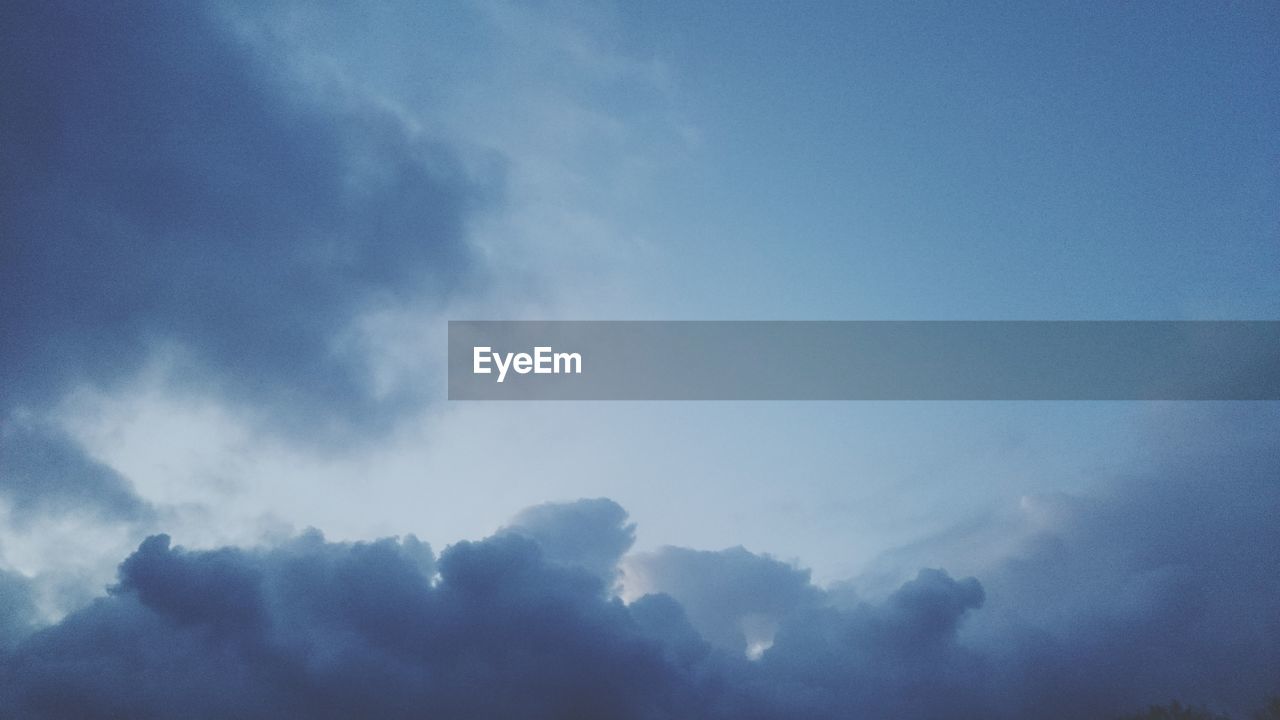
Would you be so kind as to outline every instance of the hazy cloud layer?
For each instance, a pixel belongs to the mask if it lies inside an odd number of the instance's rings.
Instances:
[[[1275,519],[1280,508],[1280,453],[1271,441],[1246,454],[1216,456],[1121,489],[1115,497],[1103,499],[1041,498],[1032,501],[1031,513],[1054,515],[1051,526],[1031,536],[1018,553],[982,577],[993,600],[990,614],[975,617],[974,642],[983,644],[1004,673],[1017,668],[1021,696],[1010,692],[1004,699],[1028,709],[1049,699],[1097,714],[1137,697],[1159,699],[1182,697],[1237,713],[1280,689],[1280,528]]]

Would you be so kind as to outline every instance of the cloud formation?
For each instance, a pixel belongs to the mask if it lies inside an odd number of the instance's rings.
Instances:
[[[34,600],[30,580],[18,574],[0,570],[0,610],[0,652],[8,652],[23,638],[28,635],[38,619],[38,613]]]
[[[477,180],[453,150],[424,136],[386,109],[319,76],[305,77],[277,43],[239,31],[235,19],[203,4],[132,0],[110,6],[19,0],[0,7],[0,218],[0,287],[5,288],[0,323],[0,493],[18,522],[35,514],[91,511],[103,519],[136,521],[149,512],[123,477],[90,459],[51,422],[34,422],[70,390],[86,385],[106,389],[160,360],[175,388],[230,403],[273,432],[325,445],[371,436],[424,398],[416,387],[375,388],[359,320],[369,312],[440,301],[473,275],[466,223],[493,196],[493,182]]]
[[[149,538],[120,568],[120,582],[107,597],[27,640],[5,664],[4,712],[31,718],[76,717],[469,717],[476,718],[672,716],[681,706],[676,675],[648,634],[590,573],[545,561],[533,540],[508,534],[477,543],[458,543],[439,558],[439,580],[433,585],[434,559],[428,547],[412,539],[349,545],[328,543],[313,533],[275,549],[188,552],[172,547],[166,535]]]
[[[1280,531],[1275,519],[1280,506],[1280,453],[1269,439],[1247,451],[1229,450],[1200,460],[1171,463],[1161,476],[1138,480],[1108,498],[1029,498],[1027,512],[1052,516],[1052,525],[1031,535],[1018,552],[982,576],[993,600],[992,614],[975,616],[973,643],[989,654],[998,668],[1018,668],[1018,682],[1004,699],[1026,710],[1049,701],[1073,705],[1083,714],[1099,715],[1137,697],[1161,701],[1179,697],[1237,714],[1280,690]]]
[[[32,634],[5,661],[0,710],[23,717],[422,717],[515,718],[840,717],[861,706],[913,716],[917,691],[945,689],[930,673],[947,668],[958,622],[982,601],[976,580],[956,581],[940,571],[924,571],[881,606],[863,606],[850,613],[814,605],[784,618],[776,644],[757,664],[703,639],[671,596],[651,593],[628,605],[611,595],[594,572],[547,558],[535,540],[506,531],[484,541],[457,543],[436,560],[429,548],[412,538],[352,544],[328,543],[316,532],[271,549],[186,552],[161,534],[148,539],[121,566],[112,592],[54,626]],[[935,691],[930,709],[953,700]]]
[[[1106,717],[1174,697],[1235,710],[1280,689],[1280,487],[1274,416],[1261,419],[1272,434],[1239,447],[1212,437],[1217,453],[1168,466],[1106,498],[1028,498],[1017,545],[971,574],[923,558],[887,593],[852,600],[813,584],[807,570],[739,547],[713,552],[674,547],[626,558],[636,533],[621,507],[606,499],[531,507],[493,537],[435,552],[415,539],[333,544],[315,532],[269,547],[190,551],[154,535],[123,562],[110,593],[42,630],[32,580],[0,570],[0,716],[31,718],[353,717],[566,718]],[[466,223],[491,194],[456,154],[344,90],[295,76],[269,42],[245,40],[229,20],[197,5],[138,1],[110,6],[19,0],[0,9],[0,280],[5,304],[0,316],[0,487],[12,519],[76,511],[128,523],[153,517],[120,475],[87,457],[59,430],[22,418],[17,408],[43,409],[79,383],[110,387],[164,353],[183,387],[243,404],[281,428],[325,440],[349,430],[374,431],[414,396],[373,391],[354,322],[378,307],[444,296],[472,270]],[[611,593],[622,566],[626,601]],[[1216,432],[1234,434],[1242,424],[1221,423]]]
[[[382,305],[442,297],[466,278],[471,263],[465,236],[468,218],[489,196],[450,149],[421,137],[395,116],[334,86],[294,76],[286,56],[264,40],[252,43],[228,19],[201,5],[136,0],[108,8],[78,3],[18,1],[0,9],[0,83],[7,89],[0,120],[0,281],[6,289],[6,311],[0,314],[0,374],[11,380],[5,402],[40,405],[78,383],[105,385],[135,372],[158,352],[168,353],[188,386],[251,404],[282,428],[368,427],[406,398],[387,399],[374,392],[351,324],[363,313]]]
[[[527,536],[537,541],[548,560],[580,567],[593,573],[609,586],[615,581],[619,561],[635,542],[635,524],[627,522],[628,514],[619,504],[607,498],[580,499],[571,503],[546,503],[525,509],[512,518],[503,531]]]
[[[18,420],[0,424],[0,494],[7,498],[10,521],[20,527],[37,515],[75,512],[92,514],[106,520],[133,523],[152,519],[153,511],[149,504],[138,497],[129,481],[111,468],[89,458],[73,440],[55,428]]]
[[[757,651],[770,642],[780,620],[796,612],[813,607],[822,601],[822,595],[810,582],[810,573],[769,557],[754,554],[740,546],[716,552],[701,551],[677,547],[665,547],[656,552],[629,557],[624,565],[627,591],[633,593],[658,591],[667,593],[680,602],[701,634],[716,645],[738,653]]]
[[[644,580],[643,594],[625,601],[612,593],[600,563],[630,544],[633,529],[617,504],[601,499],[528,509],[488,540],[455,543],[438,556],[413,537],[364,543],[329,543],[315,530],[273,547],[193,551],[173,546],[168,536],[152,536],[122,564],[111,592],[57,624],[27,635],[1,662],[0,713],[32,718],[195,717],[740,718],[1053,718],[1112,717],[1173,698],[1233,711],[1258,704],[1278,683],[1275,552],[1280,546],[1263,510],[1247,510],[1244,496],[1272,503],[1275,453],[1264,451],[1229,468],[1243,495],[1200,493],[1196,509],[1169,516],[1168,532],[1130,515],[1140,500],[1160,512],[1187,505],[1186,485],[1136,483],[1128,497],[1087,502],[1031,535],[1021,552],[994,565],[986,582],[925,568],[881,599],[856,600],[811,584],[806,570],[737,548],[713,553],[674,548],[622,559],[628,585]],[[1204,517],[1234,519],[1233,539],[1252,538],[1253,548],[1193,550],[1221,527]],[[750,633],[764,630],[768,640],[753,654]]]

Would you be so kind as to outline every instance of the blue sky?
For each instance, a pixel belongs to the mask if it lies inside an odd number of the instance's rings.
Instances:
[[[205,702],[211,714],[397,712],[435,702],[446,716],[556,717],[586,708],[609,717],[681,716],[846,717],[854,706],[887,717],[934,717],[943,706],[969,717],[1114,715],[1175,697],[1239,714],[1278,692],[1277,413],[1272,403],[450,403],[444,400],[444,332],[447,319],[1275,319],[1280,312],[1280,12],[1271,4],[909,5],[866,3],[476,3],[355,5],[129,3],[116,8],[19,2],[0,11],[0,81],[12,99],[0,108],[0,374],[0,565],[1,709],[33,717],[127,713],[167,716]],[[118,651],[158,670],[147,680],[68,668],[118,667]],[[236,661],[297,683],[236,685]],[[556,643],[527,632],[529,607],[549,608]],[[506,679],[483,707],[459,688]],[[357,680],[383,668],[377,703]],[[121,649],[93,643],[104,632],[135,638]],[[473,652],[475,676],[457,668],[457,649]],[[503,646],[542,661],[505,665]],[[1151,653],[1168,659],[1127,673]]]
[[[759,295],[732,285],[724,290],[735,307],[763,295],[776,316],[1013,317],[1023,318],[1270,317],[1276,312],[1274,294],[1264,292],[1276,266],[1274,177],[1276,49],[1268,37],[1276,19],[1269,9],[1146,8],[1120,5],[1023,9],[990,6],[945,9],[831,5],[799,11],[769,3],[725,18],[713,12],[653,12],[647,34],[682,60],[689,115],[718,130],[706,135],[704,172],[672,194],[688,199],[678,217],[701,218],[706,247],[689,266],[704,267],[720,255]]]

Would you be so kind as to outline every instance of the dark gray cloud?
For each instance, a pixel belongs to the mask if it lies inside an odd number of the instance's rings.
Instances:
[[[0,570],[0,652],[8,652],[23,638],[29,634],[39,618],[34,598],[33,588],[29,579],[16,573]]]
[[[1134,508],[1114,500],[1092,520],[1083,516],[1038,539],[1029,553],[1001,565],[989,585],[926,568],[879,601],[835,602],[800,569],[738,548],[713,554],[671,548],[645,557],[652,584],[671,588],[625,604],[611,594],[597,567],[585,567],[511,528],[483,541],[457,543],[437,556],[414,538],[350,544],[326,542],[316,531],[268,548],[186,551],[159,535],[148,539],[120,566],[118,583],[106,597],[19,642],[0,662],[0,714],[28,718],[184,717],[699,718],[1109,718],[1175,697],[1220,708],[1255,705],[1278,685],[1272,536],[1257,535],[1263,512],[1209,502],[1217,495],[1205,494],[1197,511],[1170,518],[1187,540],[1175,543],[1143,522],[1155,545],[1106,531]],[[1190,545],[1207,541],[1187,518],[1202,513],[1231,515],[1260,544],[1213,575],[1209,560],[1239,554],[1223,549],[1190,561],[1183,576],[1151,581],[1138,565],[1113,562],[1114,574],[1094,579],[1102,564],[1073,556],[1125,538],[1116,551],[1163,564],[1187,563]],[[631,537],[624,513],[605,500],[530,510],[552,545],[569,535],[589,547]],[[725,644],[703,614],[714,611],[718,594],[725,617],[768,612],[775,622],[772,644],[756,661],[747,659],[736,634]],[[1275,466],[1263,455],[1244,463],[1256,471],[1234,476],[1249,496]]]
[[[940,570],[922,570],[881,604],[862,603],[845,611],[829,606],[808,607],[784,617],[773,644],[746,676],[753,694],[775,710],[765,713],[745,711],[744,717],[781,718],[822,717],[837,718],[850,716],[908,718],[995,718],[984,681],[987,675],[982,656],[959,644],[957,632],[962,622],[983,605],[984,591],[974,578],[957,580]]]
[[[686,610],[691,625],[716,652],[711,654],[722,681],[733,683],[733,692],[720,697],[725,717],[770,718],[848,717],[855,709],[861,717],[985,717],[988,707],[980,682],[979,658],[957,644],[959,626],[984,600],[984,591],[976,578],[955,579],[942,570],[924,569],[880,603],[852,602],[811,584],[809,571],[738,547],[716,552],[669,547],[626,559],[626,583],[668,594]]]
[[[167,536],[150,537],[120,568],[120,582],[111,595],[28,639],[4,664],[3,713],[28,718],[186,717],[453,718],[673,717],[689,704],[680,677],[653,635],[663,632],[664,618],[649,618],[643,627],[618,600],[609,600],[599,579],[584,571],[545,561],[534,541],[514,535],[454,545],[439,560],[439,581],[432,586],[430,550],[413,540],[341,545],[310,535],[273,550],[190,552],[171,547]]]
[[[421,139],[391,115],[334,87],[295,80],[285,56],[265,42],[249,43],[203,4],[133,1],[110,5],[19,0],[0,7],[0,193],[0,287],[5,287],[0,321],[0,375],[6,379],[5,405],[46,403],[75,383],[109,384],[136,371],[158,349],[172,350],[188,387],[241,401],[282,428],[329,436],[373,426],[414,397],[379,398],[368,387],[363,348],[345,342],[343,333],[362,312],[381,305],[442,297],[467,277],[470,264],[465,235],[467,219],[488,195],[447,147]]]
[[[949,533],[886,559],[886,566],[907,567],[940,562],[959,565],[981,578],[987,601],[962,627],[961,643],[984,659],[995,708],[1003,716],[1107,717],[1175,698],[1241,717],[1280,687],[1280,523],[1280,445],[1280,403],[1237,403],[1176,408],[1149,439],[1147,467],[1093,495],[1051,495],[1025,498],[1017,521],[991,517],[960,533]]]
[[[20,528],[37,516],[49,514],[88,513],[111,521],[140,522],[153,519],[154,513],[150,505],[138,497],[129,481],[111,468],[86,456],[80,446],[56,428],[17,420],[0,424],[0,493],[7,501],[11,523]]]
[[[107,386],[132,376],[160,351],[175,362],[172,377],[182,389],[231,401],[271,430],[324,447],[371,435],[423,399],[416,388],[379,395],[370,388],[367,350],[350,331],[356,318],[370,309],[441,299],[468,277],[472,266],[465,238],[467,219],[490,197],[493,182],[476,182],[449,148],[419,137],[391,114],[329,84],[297,80],[284,53],[264,39],[250,44],[204,4],[134,0],[110,4],[18,0],[0,5],[0,286],[0,444],[0,490],[19,517],[80,508],[135,520],[146,508],[118,474],[89,460],[57,429],[22,422],[16,407],[38,415],[73,386]]]
[[[28,718],[200,717],[709,718],[845,717],[851,702],[876,701],[876,708],[902,709],[898,696],[935,667],[944,667],[959,619],[982,599],[975,581],[954,581],[943,573],[923,573],[882,605],[845,613],[815,606],[784,621],[775,647],[758,664],[715,649],[698,634],[675,599],[651,594],[627,606],[609,594],[596,573],[546,558],[537,542],[513,532],[452,546],[436,561],[429,548],[413,539],[351,544],[328,543],[314,532],[277,547],[192,552],[173,547],[167,536],[151,536],[120,566],[118,583],[105,598],[26,638],[2,663],[0,712]]]
[[[1106,499],[1041,498],[1039,511],[1055,514],[1050,528],[1034,534],[1018,553],[982,576],[991,600],[989,612],[974,616],[972,644],[985,650],[995,665],[1013,673],[1005,698],[1013,712],[1029,712],[1050,702],[1074,705],[1081,714],[1100,715],[1137,698],[1167,701],[1176,697],[1239,715],[1266,694],[1280,692],[1280,518],[1280,449],[1272,437],[1246,446],[1228,441],[1208,457],[1177,459],[1154,476],[1136,479]],[[1252,412],[1218,429],[1228,433],[1253,419],[1274,430],[1279,424]]]

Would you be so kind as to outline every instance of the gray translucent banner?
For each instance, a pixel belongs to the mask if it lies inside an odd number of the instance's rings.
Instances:
[[[1280,321],[751,321],[453,321],[449,322],[449,399],[454,400],[1280,400]]]

